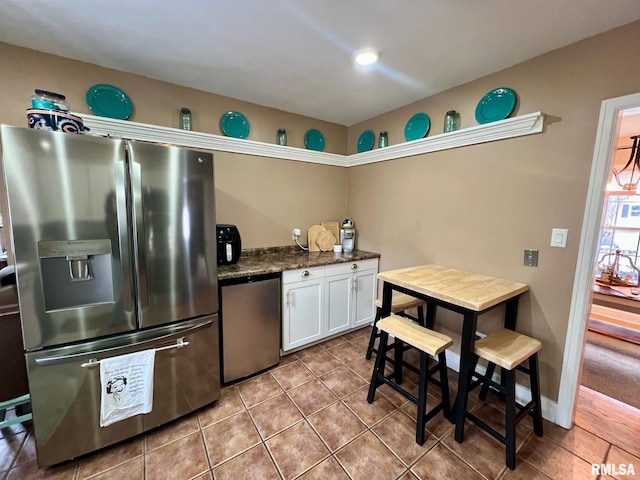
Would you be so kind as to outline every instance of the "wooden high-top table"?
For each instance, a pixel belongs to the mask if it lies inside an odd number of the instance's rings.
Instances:
[[[504,328],[515,329],[519,296],[530,288],[526,284],[495,277],[450,268],[438,265],[423,265],[378,273],[378,278],[383,280],[382,309],[381,318],[390,315],[392,294],[393,290],[419,298],[427,302],[426,326],[432,329],[437,306],[463,314],[463,324],[461,340],[459,376],[457,394],[452,410],[451,421],[456,424],[455,440],[461,442],[463,438],[463,428],[468,396],[463,394],[469,378],[478,316],[501,305],[505,305]],[[400,365],[399,358],[402,354],[402,348],[395,348],[396,365]],[[396,368],[396,382],[401,383],[401,370]]]

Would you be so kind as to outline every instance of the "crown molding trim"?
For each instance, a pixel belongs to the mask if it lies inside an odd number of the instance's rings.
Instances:
[[[224,136],[193,131],[187,131],[175,128],[147,124],[90,115],[75,114],[74,115],[82,116],[85,126],[90,127],[90,133],[115,137],[159,143],[165,143],[192,148],[278,158],[282,159],[347,167],[347,156],[310,150]]]
[[[91,133],[144,141],[173,144],[186,147],[267,157],[345,167],[349,167],[379,162],[466,146],[528,135],[542,132],[544,125],[544,113],[536,112],[485,124],[471,127],[422,139],[351,155],[343,155],[310,150],[218,135],[128,121],[75,113],[83,118],[85,126],[90,128]]]
[[[389,146],[381,149],[377,149],[348,156],[348,167],[355,166],[417,155],[483,143],[539,133],[543,130],[544,116],[541,112],[533,113],[490,123],[432,136],[417,140]]]

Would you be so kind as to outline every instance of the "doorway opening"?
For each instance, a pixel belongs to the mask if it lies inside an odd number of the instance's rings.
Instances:
[[[593,336],[592,332],[632,343],[640,344],[640,195],[638,185],[640,179],[638,142],[640,138],[640,108],[628,108],[619,112],[615,132],[615,144],[605,191],[602,219],[598,236],[597,252],[595,257],[593,295],[588,323],[589,334],[587,340]]]
[[[597,253],[601,221],[607,183],[609,179],[613,155],[615,151],[619,119],[622,112],[629,109],[640,108],[640,93],[603,101],[601,107],[582,228],[571,302],[556,414],[556,423],[565,428],[570,428],[573,424],[580,378],[587,323],[590,312],[594,278],[594,259]]]

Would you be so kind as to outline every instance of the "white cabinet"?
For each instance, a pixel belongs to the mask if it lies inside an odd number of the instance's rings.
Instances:
[[[373,263],[361,262],[365,265],[359,265],[358,270],[354,272],[354,285],[355,297],[353,303],[353,327],[358,327],[367,325],[373,322],[376,312],[376,308],[374,304],[377,297],[377,282],[378,262],[377,258]]]
[[[372,323],[375,315],[375,301],[377,284],[378,258],[289,271],[285,271],[282,278],[283,288],[283,350],[287,351],[339,333],[347,330]]]
[[[323,292],[324,286],[324,267],[315,267],[313,268],[288,271],[283,272],[282,281],[283,286],[282,291],[283,318],[282,333],[282,344],[285,351],[319,340],[323,337],[324,307],[324,296]]]
[[[341,273],[328,276],[325,266],[325,297],[324,302],[327,315],[325,336],[336,334],[351,328],[351,323],[353,307],[353,280],[351,272]]]
[[[374,303],[376,296],[378,263],[377,259],[366,260],[329,265],[324,268],[326,299],[325,303],[328,314],[326,336],[332,335],[353,328],[366,325],[372,323],[375,315]]]

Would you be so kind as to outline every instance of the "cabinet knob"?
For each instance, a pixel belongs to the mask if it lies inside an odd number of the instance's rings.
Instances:
[[[308,277],[310,273],[308,270],[305,270],[301,272],[301,277]]]
[[[351,265],[351,269],[353,270],[358,268],[358,265],[354,263],[354,264]]]

